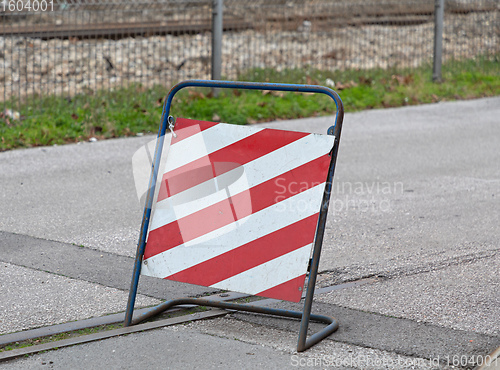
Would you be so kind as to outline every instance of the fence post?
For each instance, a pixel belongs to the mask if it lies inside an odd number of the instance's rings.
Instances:
[[[212,80],[221,80],[221,66],[222,62],[221,57],[223,26],[223,0],[213,0],[212,29],[212,45],[211,76]],[[217,89],[213,89],[214,95],[217,95],[218,91]]]
[[[442,68],[442,42],[443,34],[444,12],[444,0],[435,0],[435,19],[434,42],[433,69],[433,82],[440,82],[442,79],[441,66]]]

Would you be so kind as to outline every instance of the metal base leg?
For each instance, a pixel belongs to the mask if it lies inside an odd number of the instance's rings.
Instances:
[[[212,301],[212,300],[200,298],[181,298],[165,302],[155,307],[138,317],[133,319],[131,325],[137,324],[145,320],[161,313],[172,307],[180,305],[193,305],[214,307],[237,311],[243,311],[270,315],[284,317],[294,318],[303,320],[303,312],[279,309],[227,302]],[[310,319],[327,324],[327,326],[318,332],[312,335],[308,338],[304,338],[302,332],[299,335],[297,351],[302,352],[324,339],[337,330],[339,326],[338,322],[335,318],[328,316],[311,314]]]

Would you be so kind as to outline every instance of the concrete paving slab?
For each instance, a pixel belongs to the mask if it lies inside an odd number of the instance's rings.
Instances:
[[[421,322],[368,312],[315,301],[312,312],[316,314],[331,315],[339,321],[339,329],[327,339],[337,342],[394,353],[400,355],[417,358],[432,359],[441,358],[441,365],[447,365],[447,360],[454,356],[483,357],[492,352],[500,342],[500,337],[483,334],[472,331],[463,331]],[[298,336],[299,323],[293,320],[277,319],[259,315],[252,315],[244,313],[236,313],[231,315],[238,320],[262,327],[263,332],[269,327],[290,332]],[[300,310],[302,305],[285,302],[273,303],[272,307],[295,310]],[[310,334],[318,331],[323,325],[312,322],[309,329]]]
[[[89,247],[127,256],[134,256],[142,214],[142,209],[136,194],[131,163],[133,153],[153,137],[139,137],[68,145],[16,150],[0,153],[0,180],[2,184],[2,193],[0,197],[0,230]]]
[[[498,342],[500,346],[500,284],[497,272],[500,265],[500,255],[434,271],[395,278],[324,294],[317,297],[317,301],[381,314],[410,319],[419,322],[424,322],[455,329],[486,334],[499,337]]]
[[[448,369],[448,366],[440,366],[438,359],[425,359],[399,355],[383,351],[328,341],[324,341],[309,351],[302,353],[297,353],[291,349],[296,345],[296,337],[290,332],[267,328],[263,331],[261,327],[229,318],[228,320],[210,320],[136,334],[49,352],[10,362],[4,365],[6,369],[45,368],[61,369],[106,368],[115,369],[130,368],[139,363],[142,367],[175,369],[182,368],[226,368],[253,369],[257,368],[276,369],[303,367],[317,369],[333,368],[342,369]],[[186,359],[186,348],[192,349]]]
[[[358,368],[362,369],[371,368],[402,369],[409,368],[430,369],[439,366],[444,369],[448,367],[440,363],[437,358],[424,358],[407,356],[374,348],[368,348],[337,341],[334,334],[328,339],[321,342],[307,351],[299,354],[294,351],[297,340],[297,333],[289,331],[266,327],[253,323],[240,320],[230,315],[223,318],[205,321],[193,322],[178,329],[192,330],[206,334],[229,338],[252,344],[265,346],[276,350],[290,353],[290,367],[310,367],[307,365],[317,365],[322,368],[339,367]]]
[[[0,261],[7,262],[15,265],[27,267],[31,269],[40,270],[80,280],[128,291],[132,278],[134,258],[92,249],[86,247],[0,231]],[[159,299],[166,299],[171,298],[173,294],[177,297],[206,295],[217,290],[209,288],[143,276],[140,280],[139,293]]]
[[[123,311],[126,307],[128,293],[124,291],[97,284],[93,284],[83,281],[60,276],[50,273],[30,269],[2,262],[0,266],[0,313],[0,334],[8,333],[27,329],[83,319]],[[139,295],[137,302],[138,306],[158,304],[159,300]]]
[[[6,369],[97,369],[131,369],[139,367],[153,369],[177,369],[182,368],[217,369],[221,368],[248,369],[262,368],[271,369],[279,369],[290,362],[290,354],[259,345],[250,345],[237,340],[219,337],[176,328],[165,328],[111,339],[107,340],[49,352],[10,362],[2,366]]]

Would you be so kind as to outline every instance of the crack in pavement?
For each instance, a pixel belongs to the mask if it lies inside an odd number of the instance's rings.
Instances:
[[[321,281],[318,286],[323,287],[330,286],[335,284],[355,281],[368,278],[377,278],[381,280],[396,279],[394,278],[404,277],[437,271],[445,269],[449,267],[472,263],[484,259],[492,258],[498,255],[500,249],[492,249],[448,258],[423,264],[417,266],[403,267],[397,267],[390,270],[364,272],[359,270],[368,269],[365,266],[353,265],[335,269],[323,270],[318,274],[321,276]],[[353,271],[358,270],[358,274],[353,275]]]

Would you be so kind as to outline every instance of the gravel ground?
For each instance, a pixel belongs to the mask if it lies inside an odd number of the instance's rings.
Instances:
[[[101,88],[112,88],[134,82],[148,86],[194,78],[209,79],[211,75],[211,33],[202,33],[194,35],[140,37],[115,40],[47,40],[16,37],[10,38],[0,37],[0,96],[5,100],[12,96],[19,97],[34,93],[68,94],[89,93]],[[292,31],[278,31],[265,28],[261,31],[224,32],[222,51],[222,75],[233,80],[250,67],[273,68],[279,71],[289,68],[308,66],[324,70],[405,67],[413,68],[431,61],[433,53],[433,40],[434,26],[432,22],[409,26],[375,25],[320,29],[311,21]],[[471,58],[479,54],[498,52],[498,34],[494,28],[498,17],[495,12],[451,15],[446,18],[444,33],[444,60],[452,58]]]

